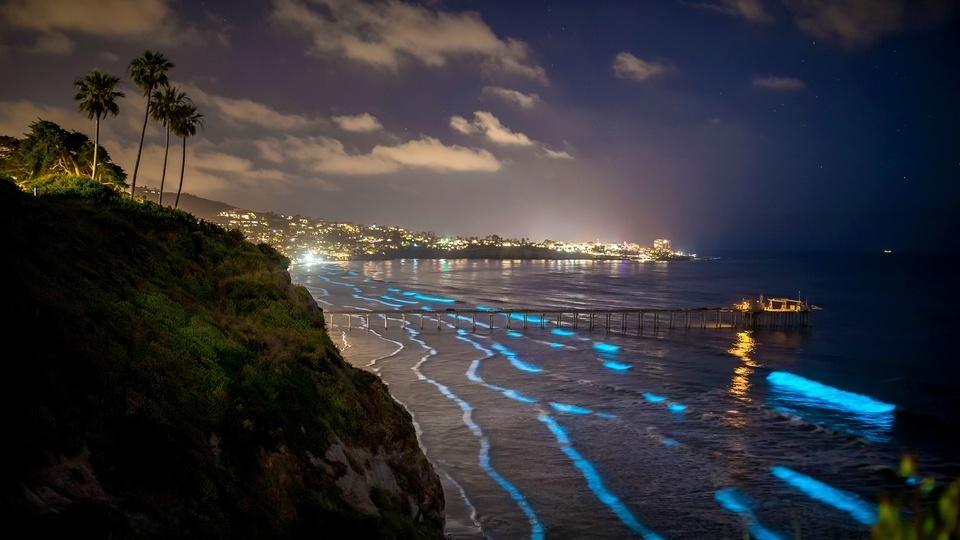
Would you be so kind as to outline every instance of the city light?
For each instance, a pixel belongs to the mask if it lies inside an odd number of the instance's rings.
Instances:
[[[575,242],[544,240],[539,242],[526,239],[506,238],[495,235],[480,237],[438,236],[434,233],[412,231],[400,227],[333,222],[314,218],[235,209],[220,212],[213,220],[225,227],[239,230],[250,240],[257,243],[267,243],[286,256],[293,258],[297,263],[312,264],[325,261],[398,257],[408,253],[412,256],[434,257],[438,252],[455,256],[485,249],[518,248],[530,248],[544,251],[544,255],[569,258],[633,260],[643,262],[692,259],[697,256],[674,249],[668,239],[655,239],[651,247],[632,242],[604,243],[599,241]]]

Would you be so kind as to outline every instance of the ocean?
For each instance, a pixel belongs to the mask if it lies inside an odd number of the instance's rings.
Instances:
[[[712,260],[660,263],[605,261],[405,260],[298,265],[290,268],[294,281],[307,287],[324,310],[431,309],[421,330],[417,317],[370,317],[370,329],[362,328],[366,317],[327,316],[332,338],[351,364],[376,372],[413,417],[422,445],[440,475],[446,494],[448,531],[451,537],[532,538],[731,538],[856,537],[868,536],[880,495],[904,489],[911,480],[897,475],[901,455],[916,454],[920,474],[943,482],[960,474],[960,424],[960,367],[958,359],[956,260],[943,258],[819,255],[815,256],[733,256]],[[823,309],[814,314],[812,327],[762,330],[646,327],[644,337],[553,325],[506,330],[500,315],[491,331],[487,317],[457,323],[446,308],[641,308],[718,306],[761,295],[803,297]]]

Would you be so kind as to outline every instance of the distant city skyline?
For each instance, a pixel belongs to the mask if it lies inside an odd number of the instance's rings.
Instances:
[[[95,66],[121,78],[127,97],[120,102],[120,116],[104,123],[101,142],[118,164],[132,173],[144,103],[126,74],[128,62],[146,48],[163,51],[175,64],[170,80],[187,91],[205,116],[207,128],[190,142],[186,191],[246,208],[466,236],[500,236],[612,241],[670,238],[678,245],[704,254],[735,250],[958,250],[960,243],[949,230],[960,201],[960,54],[957,1],[767,0],[667,1],[622,3],[455,1],[442,2],[291,0],[247,3],[164,0],[123,1],[9,0],[0,2],[0,70],[18,75],[0,89],[0,134],[20,136],[38,116],[91,135],[92,126],[74,105],[71,83]],[[149,127],[140,183],[158,186],[163,137],[157,126]]]

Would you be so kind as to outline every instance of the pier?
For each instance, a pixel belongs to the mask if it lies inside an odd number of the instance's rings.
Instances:
[[[646,330],[656,332],[662,329],[724,329],[805,328],[811,325],[810,309],[772,310],[751,310],[737,306],[731,307],[613,309],[460,309],[450,308],[443,310],[324,310],[325,321],[332,325],[340,317],[345,328],[353,328],[355,318],[360,318],[358,328],[371,329],[370,318],[382,318],[384,328],[390,328],[391,320],[402,325],[411,324],[420,329],[434,326],[441,332],[445,321],[456,327],[476,331],[478,326],[491,333],[497,330],[519,330],[531,328],[566,328],[643,336]]]

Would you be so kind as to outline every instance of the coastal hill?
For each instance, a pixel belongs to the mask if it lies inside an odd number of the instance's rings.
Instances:
[[[270,247],[246,242],[240,234],[199,220],[187,213],[127,199],[110,188],[83,179],[50,179],[39,182],[39,198],[0,178],[0,229],[5,255],[1,273],[8,322],[3,326],[4,361],[2,422],[5,430],[2,515],[9,530],[30,530],[43,537],[335,537],[442,538],[444,522],[440,481],[419,447],[410,417],[374,375],[346,365],[324,330],[323,315],[304,288],[290,284],[287,260]]]
[[[395,226],[369,225],[331,221],[299,215],[290,215],[267,211],[255,211],[185,193],[180,196],[180,208],[198,217],[227,228],[240,230],[248,239],[267,243],[291,259],[299,260],[311,257],[321,260],[337,259],[376,260],[403,258],[526,259],[620,260],[669,261],[687,260],[696,257],[672,250],[669,240],[657,239],[651,248],[632,244],[605,244],[597,242],[558,242],[549,240],[535,242],[528,239],[505,238],[495,235],[480,237],[442,237],[431,232],[410,230]],[[152,187],[140,187],[136,192],[148,200],[158,200],[159,190]],[[177,194],[164,192],[164,205],[171,206]]]

